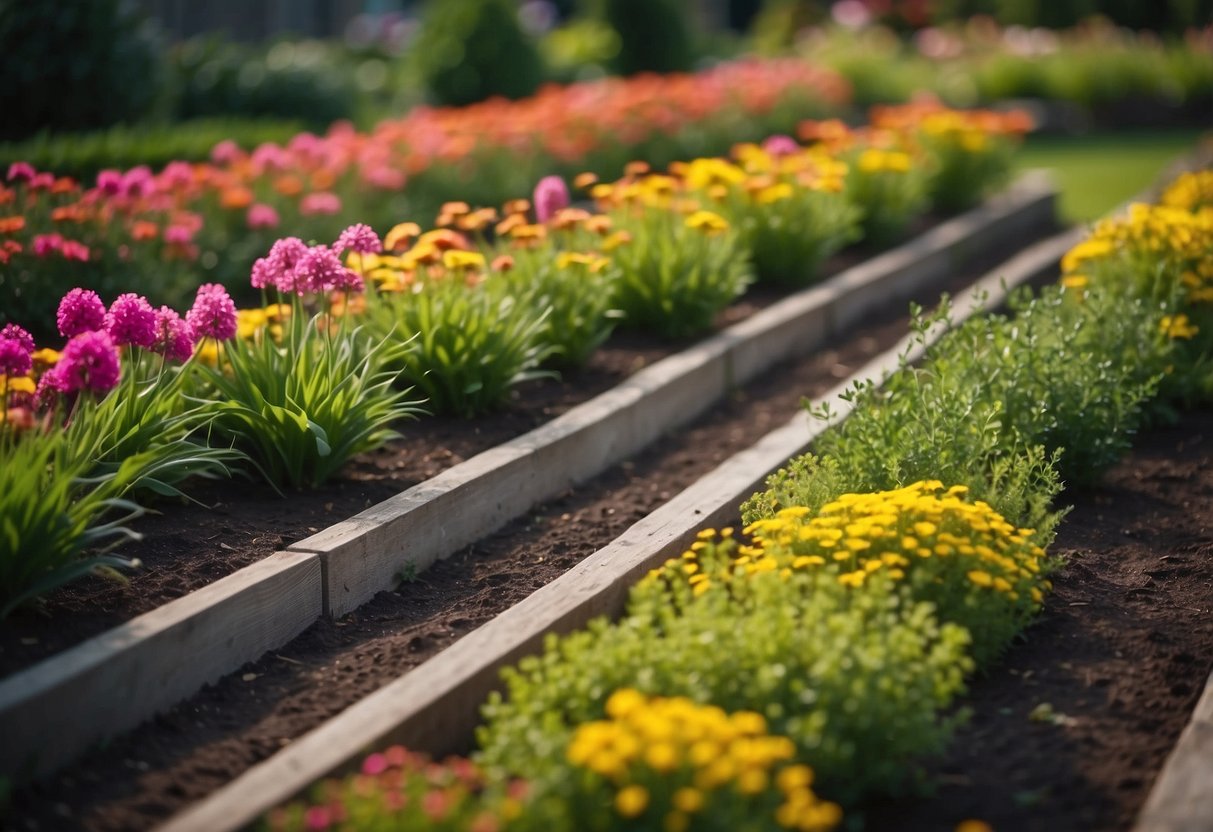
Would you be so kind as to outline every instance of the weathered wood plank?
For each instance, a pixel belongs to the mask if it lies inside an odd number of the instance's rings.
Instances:
[[[1213,828],[1213,675],[1210,675],[1203,693],[1188,724],[1155,783],[1134,828],[1134,832],[1207,832]]]
[[[0,748],[0,773],[19,782],[48,772],[97,743],[133,727],[249,661],[293,638],[321,615],[321,564],[313,554],[278,553],[204,588],[139,617],[0,682],[0,725],[4,726]]]

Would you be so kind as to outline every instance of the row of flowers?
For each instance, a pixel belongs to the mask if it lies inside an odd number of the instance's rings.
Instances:
[[[286,227],[304,239],[330,239],[354,220],[383,228],[402,216],[426,216],[450,198],[490,205],[522,193],[545,172],[586,170],[615,176],[629,158],[644,158],[661,165],[680,158],[724,152],[734,143],[788,130],[801,118],[837,111],[848,95],[841,78],[797,59],[731,62],[695,75],[652,75],[549,87],[522,101],[494,100],[463,108],[417,108],[364,134],[340,123],[323,136],[303,132],[284,144],[266,143],[249,150],[227,141],[215,147],[210,163],[172,162],[157,172],[145,167],[102,171],[91,185],[18,163],[11,166],[0,195],[0,323],[36,315],[71,286],[83,283],[107,296],[134,290],[179,305],[203,279],[235,288],[255,258]]]
[[[596,619],[582,631],[549,639],[542,654],[504,672],[505,692],[486,703],[476,759],[433,763],[397,747],[368,757],[358,775],[317,785],[311,799],[274,811],[264,822],[267,829],[589,829],[828,829],[863,826],[863,799],[913,788],[919,760],[943,748],[958,719],[949,708],[963,690],[965,677],[1003,651],[1043,605],[1057,561],[1045,553],[1060,515],[1053,506],[1063,476],[1089,479],[1114,460],[1139,425],[1194,395],[1208,396],[1210,303],[1205,285],[1213,276],[1213,170],[1179,178],[1157,205],[1136,205],[1126,216],[1104,222],[1066,257],[1060,285],[1016,296],[1012,314],[975,318],[947,333],[919,367],[903,366],[883,395],[861,384],[855,411],[806,457],[793,461],[743,507],[745,538],[728,529],[704,531],[690,548],[634,585],[621,620]],[[919,332],[947,321],[943,315],[919,320]],[[970,818],[957,828],[988,829]]]
[[[821,262],[853,239],[888,243],[931,205],[972,203],[1005,178],[1023,122],[1016,116],[960,112],[926,105],[876,112],[873,126],[855,131],[836,121],[801,125],[806,147],[785,136],[736,147],[731,159],[705,158],[672,165],[666,174],[634,162],[616,183],[599,183],[592,173],[577,177],[595,203],[593,211],[571,206],[568,188],[559,176],[542,179],[531,200],[513,200],[500,209],[444,204],[434,230],[399,222],[382,238],[367,224],[350,225],[331,245],[281,238],[253,264],[249,286],[262,303],[240,310],[221,284],[204,284],[185,314],[125,292],[107,307],[95,291],[77,287],[61,298],[55,320],[63,350],[37,347],[29,331],[8,323],[0,336],[0,455],[5,461],[0,515],[13,530],[0,544],[4,611],[94,567],[119,565],[119,558],[96,554],[95,529],[116,545],[131,535],[111,512],[137,513],[137,491],[174,495],[187,478],[249,470],[278,488],[314,487],[335,474],[348,459],[396,437],[395,426],[421,411],[469,416],[492,409],[522,380],[583,365],[618,323],[676,339],[699,335],[753,281],[802,286],[816,280]],[[34,453],[64,453],[73,464],[8,465]],[[47,533],[63,517],[72,534]]]

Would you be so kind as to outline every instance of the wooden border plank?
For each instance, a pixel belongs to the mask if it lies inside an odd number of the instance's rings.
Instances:
[[[221,580],[123,624],[0,683],[0,717],[4,738],[0,745],[0,773],[19,781],[45,774],[99,742],[131,728],[265,652],[288,642],[321,615],[321,564],[315,555],[279,552]]]
[[[621,611],[630,586],[645,573],[685,548],[700,528],[729,521],[742,500],[759,487],[768,474],[805,449],[826,426],[800,415],[721,465],[574,568],[440,653],[351,707],[159,828],[163,832],[223,832],[240,828],[298,794],[319,778],[350,769],[367,751],[396,742],[437,755],[466,748],[479,718],[479,707],[490,691],[498,688],[499,669],[539,650],[546,634],[568,632],[600,614],[616,615]],[[1060,257],[1084,235],[1073,229],[1032,246],[979,281],[972,299],[958,303],[955,322],[1000,304],[1010,289],[1056,270]],[[841,396],[855,381],[886,378],[903,360],[917,360],[922,350],[908,337],[826,395],[837,421],[845,417],[851,405]],[[931,338],[942,336],[943,328],[937,327]]]
[[[1207,832],[1213,828],[1213,674],[1211,674],[1189,722],[1168,758],[1153,787],[1134,827],[1134,832]]]

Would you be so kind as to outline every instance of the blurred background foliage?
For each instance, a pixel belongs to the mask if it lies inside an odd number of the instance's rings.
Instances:
[[[86,177],[103,168],[204,158],[218,140],[229,137],[244,148],[347,120],[364,129],[421,104],[460,105],[494,96],[516,98],[532,94],[541,84],[647,72],[693,71],[743,54],[798,55],[841,71],[853,85],[854,115],[873,103],[905,101],[917,91],[932,90],[950,105],[973,106],[1009,99],[1047,101],[1043,126],[1068,132],[1126,125],[1213,123],[1213,0],[697,0],[320,0],[333,13],[309,33],[329,32],[328,38],[306,37],[265,24],[269,0],[220,0],[200,6],[180,0],[0,0],[0,74],[7,80],[0,95],[0,163],[25,158],[40,168]],[[186,9],[203,32],[207,8],[225,28],[192,36],[175,24]],[[259,19],[258,29],[233,30],[232,21]]]

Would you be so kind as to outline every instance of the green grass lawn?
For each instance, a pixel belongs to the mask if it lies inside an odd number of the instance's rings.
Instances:
[[[1097,218],[1153,183],[1171,161],[1195,147],[1201,134],[1198,129],[1160,131],[1128,131],[1077,136],[1030,136],[1018,156],[1019,169],[1042,168],[1051,170],[1061,191],[1060,209],[1063,220],[1083,223]]]

